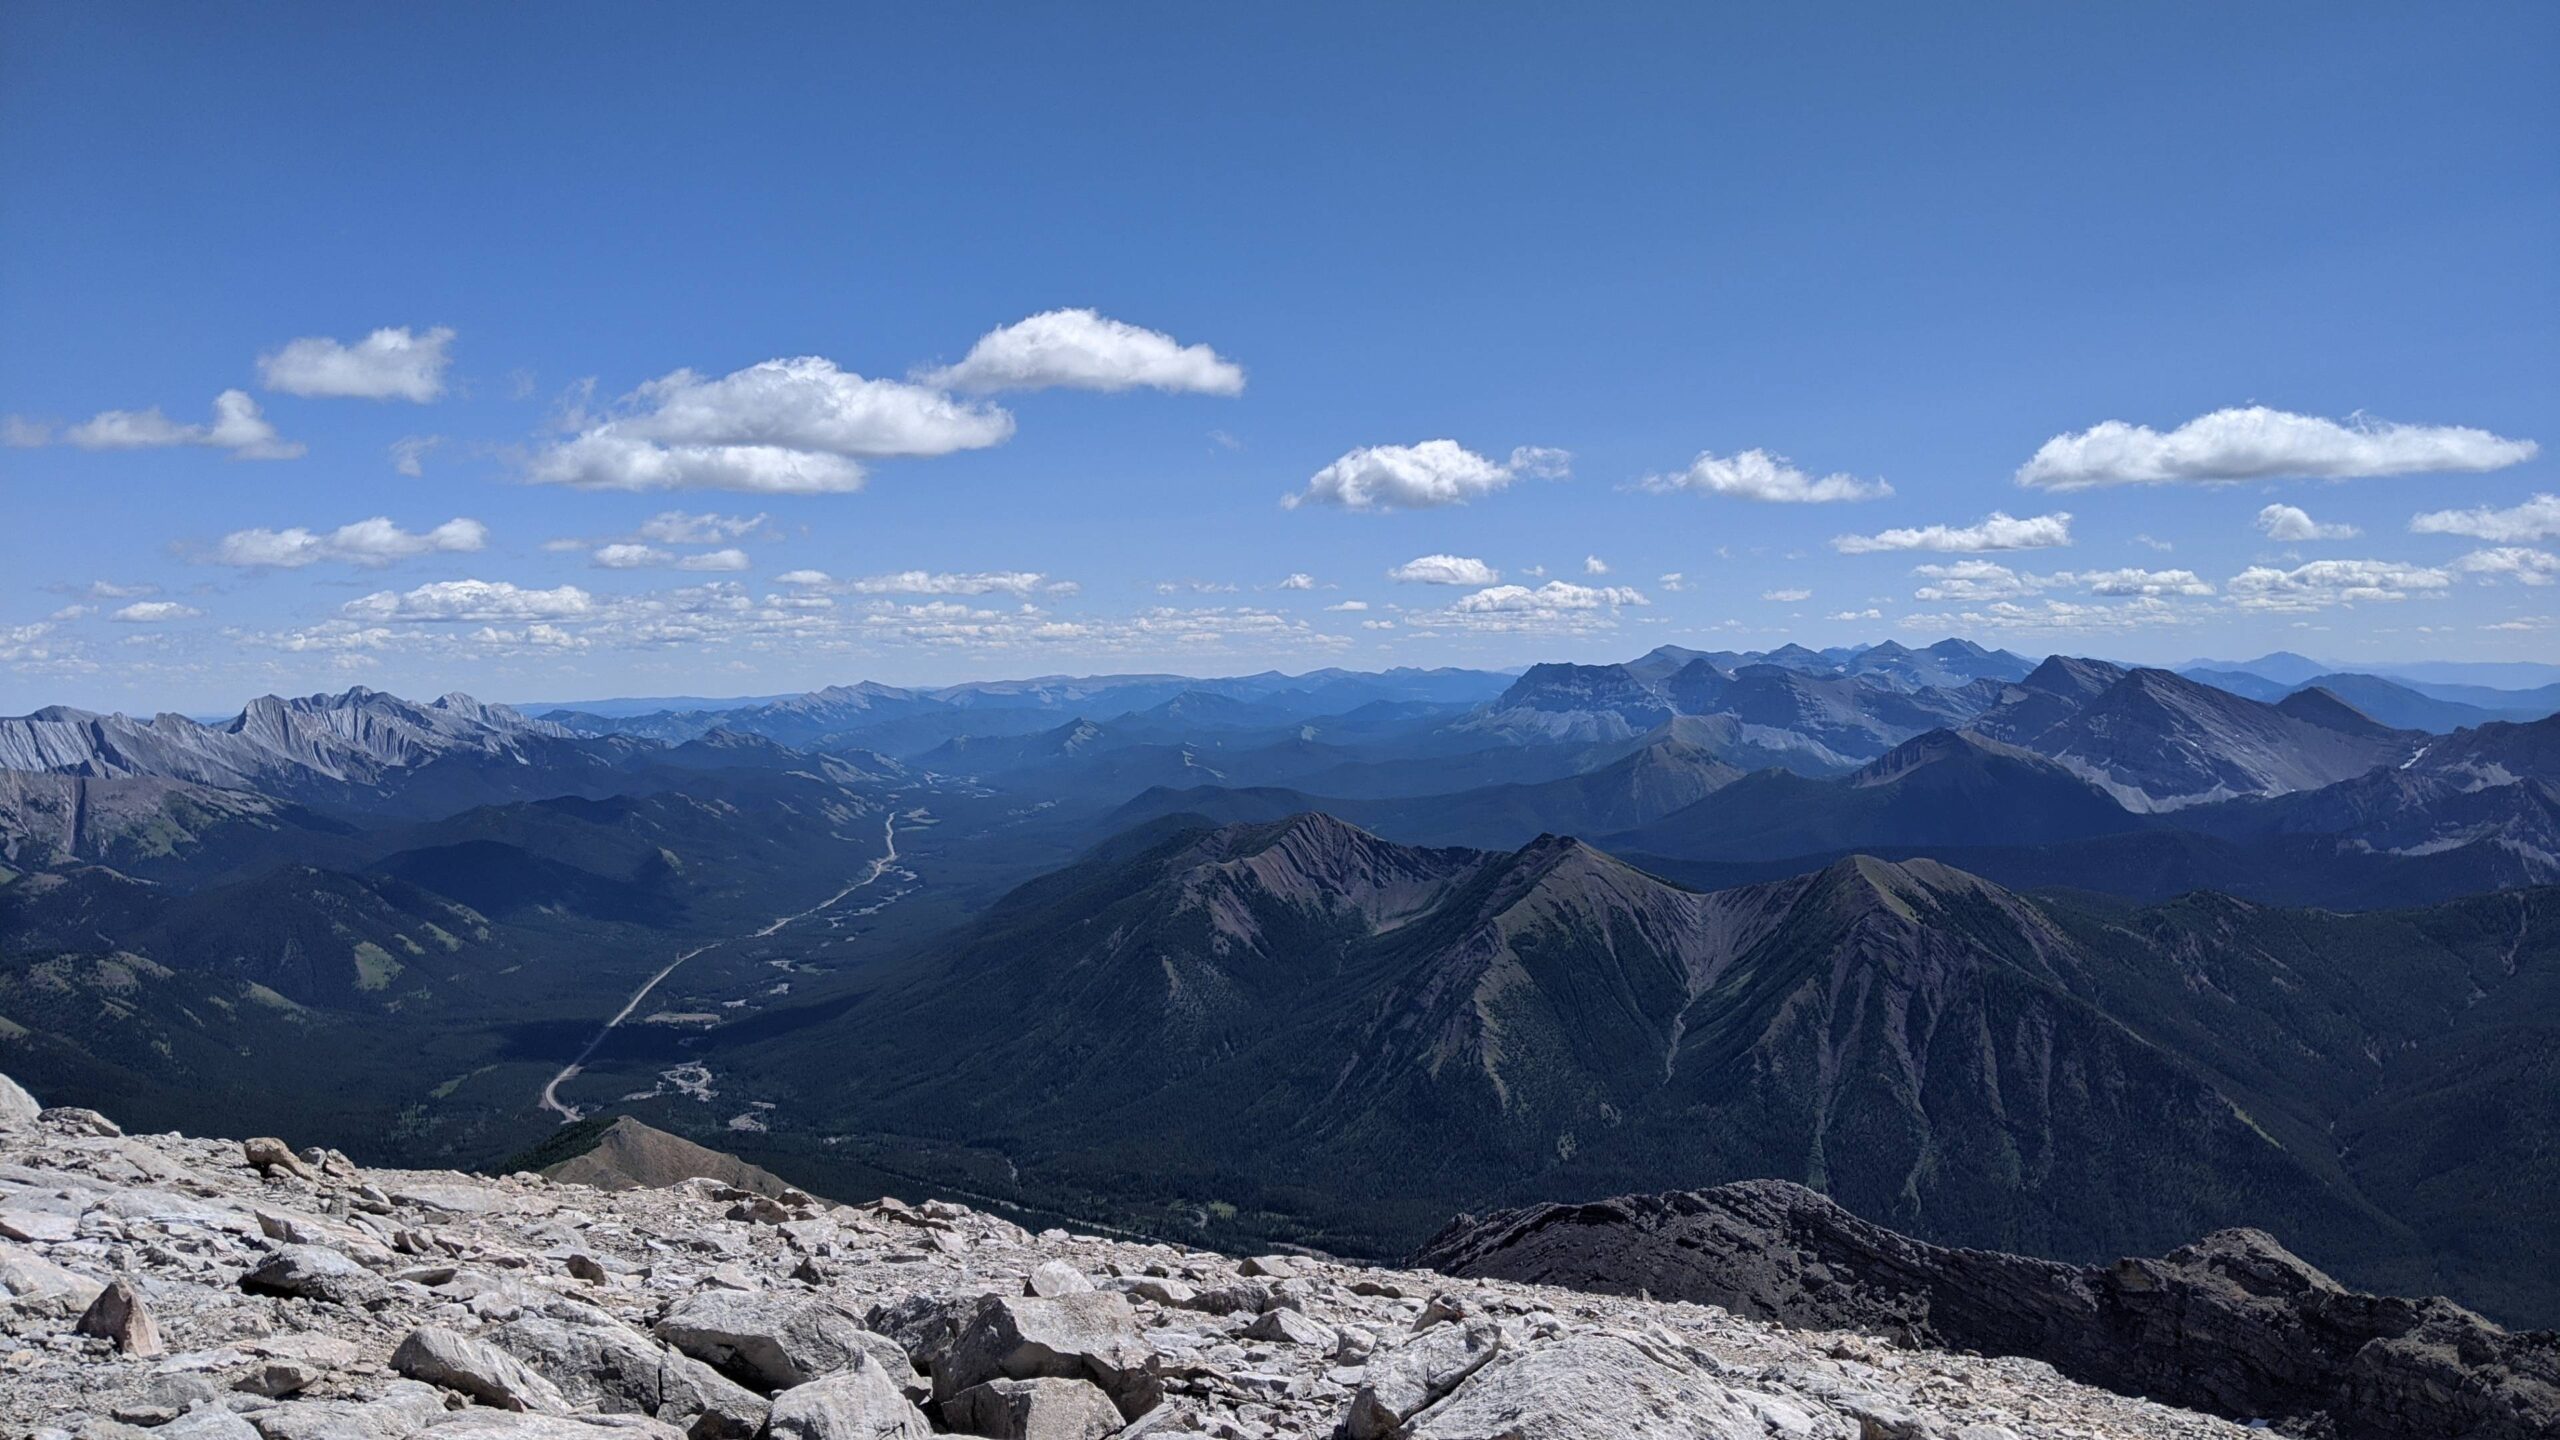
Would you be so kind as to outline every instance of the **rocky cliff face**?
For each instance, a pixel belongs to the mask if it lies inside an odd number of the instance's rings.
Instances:
[[[1901,1343],[2038,1359],[2083,1382],[2244,1419],[2267,1419],[2293,1434],[2353,1440],[2518,1440],[2560,1433],[2560,1333],[2511,1333],[2444,1299],[2407,1300],[2351,1293],[2259,1231],[2227,1230],[2161,1257],[2083,1268],[2001,1253],[1936,1247],[1867,1223],[1804,1187],[1765,1181],[1571,1206],[1546,1205],[1453,1222],[1414,1261],[1450,1273],[1715,1305],[1761,1321],[1889,1335]]]
[[[1345,1436],[1355,1440],[1600,1440],[1628,1435],[1943,1440],[2238,1440],[2230,1423],[2082,1387],[2035,1363],[1904,1350],[1867,1336],[1794,1331],[1703,1307],[1274,1256],[1251,1260],[1016,1225],[948,1203],[833,1205],[791,1190],[773,1198],[699,1179],[665,1189],[606,1191],[519,1174],[505,1179],[363,1170],[333,1152],[176,1136],[127,1137],[94,1111],[45,1109],[0,1077],[0,1430],[50,1440],[504,1440],[881,1440],[941,1433],[1070,1440]]]

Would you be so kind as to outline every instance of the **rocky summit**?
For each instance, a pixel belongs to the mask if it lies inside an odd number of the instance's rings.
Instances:
[[[871,1439],[948,1434],[1069,1440],[1340,1436],[1352,1440],[1572,1440],[1633,1436],[1822,1440],[2083,1440],[2093,1437],[2239,1437],[2238,1425],[2078,1385],[2040,1362],[1918,1351],[1858,1332],[1796,1329],[1715,1308],[1275,1255],[1252,1259],[1018,1225],[950,1202],[833,1204],[793,1190],[767,1196],[708,1179],[612,1191],[548,1178],[377,1170],[277,1140],[125,1135],[95,1111],[48,1109],[0,1079],[0,1428],[36,1440],[476,1440]]]

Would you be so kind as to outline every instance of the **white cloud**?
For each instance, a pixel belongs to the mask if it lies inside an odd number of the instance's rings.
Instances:
[[[121,583],[103,580],[90,582],[83,592],[89,599],[100,600],[129,599],[158,594],[159,586],[148,583]]]
[[[1780,603],[1799,603],[1812,598],[1813,590],[1802,588],[1786,588],[1764,591],[1761,596],[1762,600]]]
[[[1038,314],[984,334],[958,364],[917,377],[931,385],[979,393],[1059,387],[1108,392],[1139,388],[1233,396],[1245,388],[1245,372],[1204,344],[1184,346],[1168,335],[1104,317],[1090,309],[1061,309]]]
[[[822,587],[832,584],[832,577],[826,572],[813,569],[797,569],[775,576],[777,583],[795,586]]]
[[[933,456],[1000,444],[1013,433],[1013,417],[998,407],[964,403],[939,390],[899,381],[867,379],[818,356],[767,361],[713,380],[683,369],[636,388],[613,417],[585,421],[578,434],[537,454],[527,468],[530,480],[585,488],[640,491],[702,487],[761,493],[833,493],[858,489],[865,477],[862,461],[875,458]]]
[[[1610,574],[1610,567],[1603,559],[1595,554],[1587,555],[1583,562],[1584,574],[1595,576]]]
[[[1293,572],[1280,582],[1277,588],[1286,591],[1310,591],[1317,587],[1311,575],[1305,572]]]
[[[62,442],[85,450],[113,450],[201,446],[227,450],[237,459],[281,460],[300,457],[308,448],[299,442],[284,442],[247,393],[233,388],[216,396],[213,421],[204,425],[184,425],[171,421],[157,407],[140,411],[105,411],[63,432]]]
[[[34,448],[44,446],[52,442],[52,426],[13,414],[0,417],[0,445],[12,448]]]
[[[443,436],[412,436],[393,441],[388,449],[395,471],[402,475],[415,478],[423,476],[425,456],[444,443]]]
[[[1882,617],[1880,609],[1870,608],[1862,611],[1844,611],[1833,613],[1825,618],[1835,622],[1879,621]]]
[[[1000,593],[1025,596],[1044,588],[1047,577],[1040,572],[931,572],[913,570],[846,581],[843,588],[850,593],[872,595],[884,594],[953,595],[973,596]]]
[[[1400,582],[1462,586],[1489,586],[1501,581],[1500,572],[1477,558],[1435,553],[1419,557],[1386,571],[1387,578]]]
[[[658,513],[638,527],[637,534],[641,539],[669,544],[694,545],[715,545],[759,534],[767,529],[768,517],[762,513],[751,516],[737,516],[708,513],[693,514],[672,510]]]
[[[2462,572],[2490,578],[2508,578],[2529,586],[2549,585],[2560,578],[2560,557],[2549,552],[2525,547],[2512,546],[2475,550],[2454,561],[2454,567]]]
[[[2215,593],[2214,587],[2191,571],[2181,569],[2153,570],[2129,567],[2110,571],[2066,573],[2058,578],[2067,583],[2074,581],[2093,595],[2112,597],[2139,596],[2149,598],[2210,596]]]
[[[155,623],[198,618],[204,613],[200,610],[175,601],[136,601],[112,613],[111,620],[124,623]]]
[[[1664,590],[1676,593],[1686,589],[1683,572],[1667,572],[1658,576],[1658,584]]]
[[[1552,579],[1535,589],[1517,584],[1496,585],[1467,594],[1444,609],[1407,612],[1403,623],[1418,628],[1518,634],[1593,634],[1616,628],[1620,609],[1650,604],[1642,593],[1629,587],[1591,587]]]
[[[2352,524],[2316,522],[2303,508],[2283,504],[2269,504],[2261,509],[2255,520],[2256,527],[2271,539],[2280,542],[2304,542],[2350,539],[2362,533]]]
[[[1787,458],[1754,448],[1728,458],[1702,451],[1684,471],[1649,476],[1638,482],[1640,488],[1660,492],[1686,490],[1768,503],[1829,503],[1862,501],[1890,496],[1894,490],[1883,479],[1867,480],[1841,472],[1818,477],[1794,466]]]
[[[574,619],[596,613],[597,603],[588,592],[569,584],[546,590],[521,587],[509,582],[467,579],[427,583],[405,592],[379,591],[350,601],[340,608],[346,617],[359,621],[483,622]]]
[[[1523,476],[1558,478],[1569,472],[1569,453],[1545,447],[1518,447],[1504,463],[1469,451],[1452,440],[1436,439],[1417,444],[1364,447],[1349,451],[1311,477],[1306,490],[1283,498],[1286,508],[1326,503],[1356,510],[1425,508],[1466,502],[1499,491]]]
[[[2451,571],[2378,560],[2324,560],[2309,562],[2289,570],[2265,566],[2251,566],[2229,580],[2224,588],[2231,603],[2242,609],[2288,613],[2302,613],[2342,604],[2395,601],[2441,593],[2453,584]]]
[[[2412,532],[2450,534],[2504,543],[2519,543],[2560,539],[2560,495],[2538,493],[2520,504],[2503,510],[2489,507],[2429,512],[2413,516],[2408,526]]]
[[[265,388],[304,397],[333,397],[406,400],[424,404],[441,396],[454,330],[438,326],[418,335],[406,328],[385,327],[350,346],[328,337],[300,337],[259,361]]]
[[[2070,514],[2066,512],[2017,519],[1997,510],[1975,525],[1960,528],[1939,524],[1924,527],[1891,529],[1872,535],[1841,535],[1830,542],[1835,550],[1848,554],[1903,550],[1924,550],[1946,552],[1981,552],[2070,546]]]
[[[436,553],[470,553],[482,550],[487,543],[488,528],[478,520],[460,516],[424,532],[405,531],[387,517],[376,517],[350,523],[323,534],[301,526],[283,530],[249,529],[232,532],[221,540],[213,558],[216,563],[243,568],[299,568],[326,560],[370,568],[421,555]]]
[[[73,621],[84,618],[94,612],[95,607],[89,605],[76,603],[59,608],[48,615],[48,621],[57,623]]]
[[[677,561],[677,568],[684,571],[703,572],[726,572],[743,571],[750,567],[750,557],[738,548],[723,548],[686,555]]]
[[[644,544],[623,542],[607,544],[596,549],[591,558],[593,563],[601,568],[622,569],[646,568],[667,565],[675,559],[673,552]]]
[[[2120,421],[2109,420],[2087,430],[2050,438],[2015,475],[2018,485],[2067,491],[2126,484],[2221,483],[2292,477],[2340,479],[2422,473],[2476,473],[2504,468],[2532,458],[2539,448],[2530,440],[2510,440],[2476,428],[2393,424],[2353,415],[2343,422],[2252,406],[2214,411],[2165,433]]]
[[[1346,600],[1325,607],[1326,611],[1349,613],[1364,612],[1370,608],[1366,601],[1355,600]]]

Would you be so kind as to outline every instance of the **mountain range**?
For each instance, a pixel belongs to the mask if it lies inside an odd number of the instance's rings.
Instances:
[[[2382,1290],[2446,1290],[2506,1317],[2560,1314],[2560,1295],[2503,1256],[2551,1253],[2549,889],[2560,876],[2560,718],[2397,724],[2308,673],[2262,698],[2172,671],[1950,643],[1743,652],[1661,648],[1621,665],[1232,677],[1059,677],[922,690],[863,683],[753,703],[526,713],[457,696],[421,703],[371,690],[255,701],[221,722],[48,711],[0,721],[0,1067],[157,1124],[287,1129],[411,1164],[496,1165],[539,1144],[560,1115],[632,1116],[852,1190],[928,1187],[1156,1234],[1394,1255],[1459,1209],[1769,1177],[1815,1185],[1864,1217],[1940,1241],[2080,1259],[2156,1250],[2229,1222],[2270,1225],[2326,1267]],[[2451,700],[2418,700],[2529,715],[2529,692]]]

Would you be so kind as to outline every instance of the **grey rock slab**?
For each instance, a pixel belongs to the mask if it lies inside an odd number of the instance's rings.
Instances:
[[[1148,1368],[1153,1351],[1140,1334],[1128,1300],[1116,1292],[1097,1291],[1049,1299],[995,1296],[985,1297],[933,1369],[933,1397],[940,1403],[974,1386],[995,1380],[1049,1377],[1090,1380],[1110,1396],[1125,1418],[1135,1419],[1161,1400],[1161,1387]]]
[[[662,1422],[639,1416],[594,1416],[568,1417],[475,1409],[452,1414],[413,1433],[428,1440],[686,1440],[681,1432]]]
[[[1032,1297],[1047,1298],[1090,1292],[1097,1288],[1085,1274],[1063,1261],[1052,1259],[1040,1263],[1031,1270],[1025,1281],[1025,1294]]]
[[[113,1342],[122,1354],[138,1359],[156,1357],[166,1352],[155,1320],[135,1287],[126,1279],[118,1278],[108,1283],[81,1315],[74,1328],[76,1333],[104,1338]]]
[[[1331,1349],[1339,1338],[1333,1329],[1293,1309],[1276,1308],[1262,1314],[1239,1332],[1244,1338]]]
[[[495,1345],[437,1326],[425,1326],[411,1332],[389,1357],[392,1369],[409,1378],[453,1389],[484,1404],[513,1411],[561,1414],[571,1409],[559,1387]]]
[[[443,1392],[419,1382],[399,1381],[372,1401],[302,1400],[248,1412],[246,1417],[264,1440],[403,1440],[447,1412]]]
[[[1758,1412],[1740,1395],[1696,1369],[1614,1335],[1580,1335],[1525,1350],[1506,1352],[1472,1372],[1447,1398],[1414,1418],[1405,1433],[1412,1440],[1609,1440],[1631,1435],[1673,1435],[1704,1440],[1763,1440],[1768,1433]]]
[[[863,1323],[839,1305],[819,1297],[767,1291],[714,1291],[704,1291],[678,1303],[656,1326],[656,1333],[677,1349],[749,1385],[772,1392],[802,1385],[843,1367],[866,1350]]]
[[[766,1431],[771,1440],[917,1440],[931,1434],[931,1428],[891,1372],[868,1354],[862,1354],[847,1367],[814,1382],[790,1389],[776,1399]]]
[[[969,1388],[941,1405],[942,1419],[953,1430],[997,1440],[1100,1440],[1123,1433],[1124,1421],[1120,1411],[1102,1391],[1085,1381],[1051,1378],[1025,1380],[997,1380]]]
[[[44,1109],[31,1094],[7,1075],[0,1073],[0,1129],[32,1126]]]
[[[1356,1391],[1343,1423],[1351,1440],[1377,1440],[1395,1434],[1418,1413],[1452,1391],[1499,1351],[1502,1333],[1491,1320],[1477,1319],[1459,1323],[1443,1323],[1415,1335],[1394,1349],[1371,1356],[1362,1386]]]
[[[620,1322],[581,1323],[548,1316],[526,1315],[485,1332],[485,1338],[551,1379],[574,1408],[601,1412],[645,1414],[684,1428],[697,1440],[746,1440],[762,1428],[770,1408],[767,1401],[700,1361]]]
[[[160,1440],[261,1440],[259,1432],[241,1416],[218,1406],[207,1406],[193,1410],[151,1430],[150,1434]]]
[[[380,1297],[385,1282],[344,1254],[322,1246],[297,1244],[284,1246],[241,1277],[240,1288],[247,1293],[320,1300],[342,1304],[359,1304]]]

